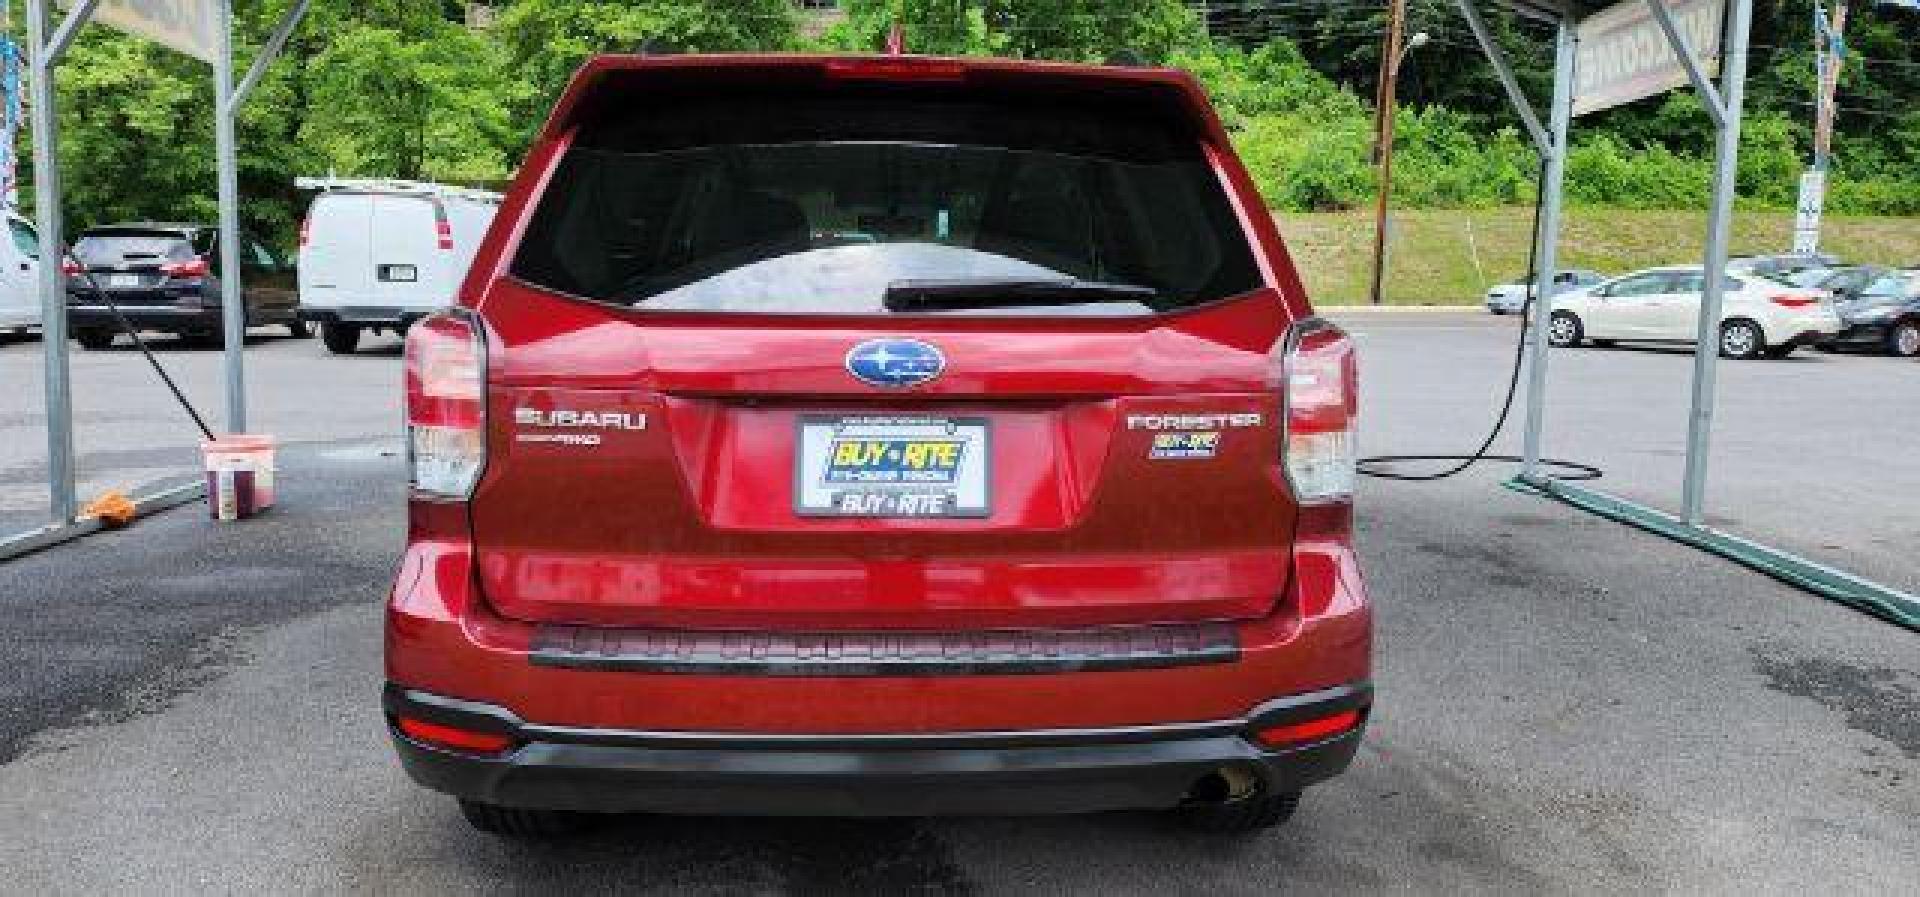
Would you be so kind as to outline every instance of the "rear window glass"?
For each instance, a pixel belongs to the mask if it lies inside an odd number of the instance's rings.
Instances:
[[[1885,275],[1874,281],[1862,291],[1862,295],[1881,297],[1903,297],[1914,294],[1916,290],[1916,278],[1912,274],[1897,273]]]
[[[95,233],[83,235],[74,245],[73,254],[88,264],[115,263],[155,263],[189,260],[195,255],[194,248],[186,238],[178,234],[142,233]]]
[[[1153,314],[1244,293],[1260,285],[1247,240],[1191,128],[1142,104],[1086,108],[881,97],[801,96],[731,98],[723,102],[669,103],[585,126],[542,197],[511,270],[524,281],[569,294],[649,309],[789,313],[885,314],[889,288],[910,282],[1022,283],[1072,281],[1148,288],[1071,305],[1036,303],[1029,314]]]

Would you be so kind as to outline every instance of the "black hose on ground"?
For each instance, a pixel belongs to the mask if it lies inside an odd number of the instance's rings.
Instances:
[[[206,439],[212,441],[217,438],[203,418],[154,355],[135,327],[106,291],[102,289],[87,266],[68,250],[63,255],[78,271],[78,277],[99,301],[107,306],[126,334],[130,336],[149,364]]]
[[[1358,459],[1355,470],[1362,476],[1408,482],[1429,482],[1443,480],[1461,474],[1481,462],[1525,463],[1521,456],[1488,454],[1489,450],[1500,435],[1509,419],[1518,388],[1530,327],[1530,322],[1538,292],[1537,251],[1541,239],[1542,203],[1545,188],[1546,164],[1543,158],[1537,183],[1536,203],[1525,283],[1529,291],[1523,305],[1520,324],[1504,398],[1497,418],[1484,440],[1473,453],[1464,455],[1435,454],[1370,456]],[[1568,472],[1553,478],[1570,481],[1591,480],[1603,477],[1605,471],[1594,465],[1560,459],[1543,458],[1538,461],[1543,466]],[[1399,463],[1458,462],[1445,470],[1422,473],[1407,473],[1386,469]]]

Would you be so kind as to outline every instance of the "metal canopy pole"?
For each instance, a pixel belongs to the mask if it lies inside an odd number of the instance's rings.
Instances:
[[[216,0],[220,39],[213,63],[215,86],[216,159],[220,234],[219,255],[226,390],[226,428],[229,433],[245,433],[247,425],[244,374],[244,343],[247,326],[242,279],[237,172],[237,155],[233,109],[231,0]]]
[[[1559,20],[1556,36],[1555,80],[1547,127],[1543,128],[1532,106],[1519,85],[1504,51],[1493,37],[1473,0],[1456,0],[1459,7],[1528,132],[1545,166],[1540,203],[1540,226],[1534,249],[1535,264],[1534,305],[1528,337],[1528,391],[1521,479],[1530,482],[1540,481],[1549,340],[1548,331],[1551,314],[1551,290],[1558,265],[1557,253],[1564,194],[1565,166],[1572,115],[1572,97],[1577,44],[1574,22],[1564,17]]]
[[[311,0],[301,0],[289,9],[237,87],[233,78],[232,0],[217,0],[220,40],[213,63],[215,85],[216,155],[220,236],[219,245],[223,335],[226,378],[226,428],[229,433],[244,433],[247,428],[244,364],[246,326],[239,207],[236,124],[239,107],[256,86],[272,62],[280,55],[290,36],[307,12]]]
[[[1558,267],[1557,253],[1561,224],[1566,163],[1570,132],[1577,43],[1574,22],[1563,18],[1557,28],[1554,90],[1548,128],[1552,147],[1545,160],[1538,241],[1535,250],[1536,264],[1533,314],[1530,320],[1527,417],[1524,425],[1522,478],[1529,480],[1540,479],[1549,350],[1549,328],[1554,297],[1552,288]]]
[[[1688,526],[1702,526],[1705,522],[1704,503],[1716,393],[1717,369],[1731,217],[1737,186],[1737,167],[1743,110],[1752,0],[1730,0],[1723,41],[1721,84],[1716,91],[1701,62],[1673,22],[1663,0],[1648,0],[1649,6],[1699,92],[1702,101],[1717,125],[1716,165],[1709,214],[1703,276],[1703,296],[1698,319],[1681,520]]]
[[[1553,155],[1553,142],[1537,116],[1532,104],[1520,87],[1504,50],[1492,35],[1476,5],[1476,0],[1458,0],[1458,5],[1471,30],[1494,69],[1511,104],[1543,159]],[[1556,71],[1556,86],[1561,73]]]
[[[281,55],[292,33],[304,18],[311,4],[311,0],[299,0],[285,14],[237,87],[232,91],[226,111],[231,115],[236,115],[272,63]]]
[[[55,526],[70,524],[77,514],[67,316],[63,265],[62,194],[57,161],[57,120],[53,75],[55,66],[79,28],[92,14],[99,0],[84,0],[73,5],[55,32],[49,35],[48,0],[29,0],[26,4],[30,61],[30,120],[35,188],[35,218],[41,249],[37,267],[41,301],[50,517]]]

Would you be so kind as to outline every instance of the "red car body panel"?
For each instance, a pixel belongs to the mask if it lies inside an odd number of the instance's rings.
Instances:
[[[495,346],[489,396],[496,421],[522,408],[642,413],[657,426],[609,434],[591,455],[564,445],[517,443],[499,427],[490,433],[488,469],[472,504],[481,582],[494,607],[510,618],[617,625],[854,628],[982,628],[1250,618],[1266,614],[1285,586],[1294,519],[1278,468],[1277,399],[1271,389],[1270,342],[1254,337],[1283,330],[1279,302],[1260,294],[1165,319],[1089,323],[926,320],[854,325],[844,317],[782,320],[778,328],[740,322],[741,315],[658,315],[559,299],[509,280],[485,306]],[[984,417],[994,426],[992,488],[997,507],[985,520],[796,519],[789,465],[800,413],[858,412],[875,408]],[[844,353],[863,338],[936,335],[950,360],[945,375],[910,394],[883,393],[846,375]],[[1148,461],[1149,431],[1124,429],[1129,414],[1258,413],[1265,426],[1226,434],[1217,463],[1183,465]]]
[[[632,730],[761,733],[919,733],[1033,730],[1233,719],[1265,700],[1369,679],[1371,623],[1345,506],[1299,507],[1280,464],[1283,409],[1275,350],[1312,311],[1277,230],[1196,81],[1181,72],[998,60],[846,59],[802,55],[596,58],[580,71],[527,156],[460,293],[486,327],[487,462],[471,502],[411,501],[409,543],[388,604],[387,678],[408,688],[494,705],[541,724]],[[872,317],[651,312],[563,296],[517,280],[508,270],[532,212],[586,109],[661,86],[717,77],[812,83],[835,77],[924,77],[1009,90],[1142,92],[1185,109],[1252,247],[1264,286],[1238,297],[1160,316],[1132,318]],[[767,677],[562,669],[531,664],[528,651],[541,624],[743,630],[1017,629],[1230,620],[1241,642],[1236,661],[1168,669],[1019,675]],[[876,410],[986,417],[993,427],[992,513],[983,519],[798,518],[794,510],[793,458],[797,415]],[[949,360],[943,376],[909,392],[879,390],[847,376],[847,348],[867,338],[935,339]],[[1258,413],[1259,425],[1226,432],[1218,458],[1204,465],[1148,461],[1149,431],[1125,426],[1129,415]],[[517,441],[505,425],[519,408],[645,414],[647,427],[608,433],[592,455]]]
[[[1237,624],[1243,657],[1235,663],[1162,670],[1007,676],[776,678],[582,671],[534,666],[526,659],[535,626],[493,614],[475,588],[473,553],[465,540],[414,539],[402,563],[388,614],[388,679],[433,693],[503,704],[525,718],[555,725],[664,731],[819,734],[1017,731],[1232,719],[1274,695],[1303,693],[1368,679],[1371,647],[1370,613],[1354,555],[1340,540],[1304,540],[1293,554],[1298,574],[1280,610],[1262,619]],[[412,515],[417,532],[458,525],[458,514],[430,507]]]

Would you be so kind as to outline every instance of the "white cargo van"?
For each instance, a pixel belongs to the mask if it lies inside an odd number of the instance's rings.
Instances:
[[[337,355],[354,352],[363,331],[402,331],[415,319],[450,305],[500,201],[499,194],[438,184],[378,179],[302,178],[295,182],[300,188],[319,190],[301,227],[298,267],[300,318],[319,324],[325,346]]]
[[[5,218],[8,234],[0,240],[0,335],[18,335],[41,325],[42,307],[38,277],[39,247],[37,232],[32,224],[21,215],[9,209],[0,214]]]

